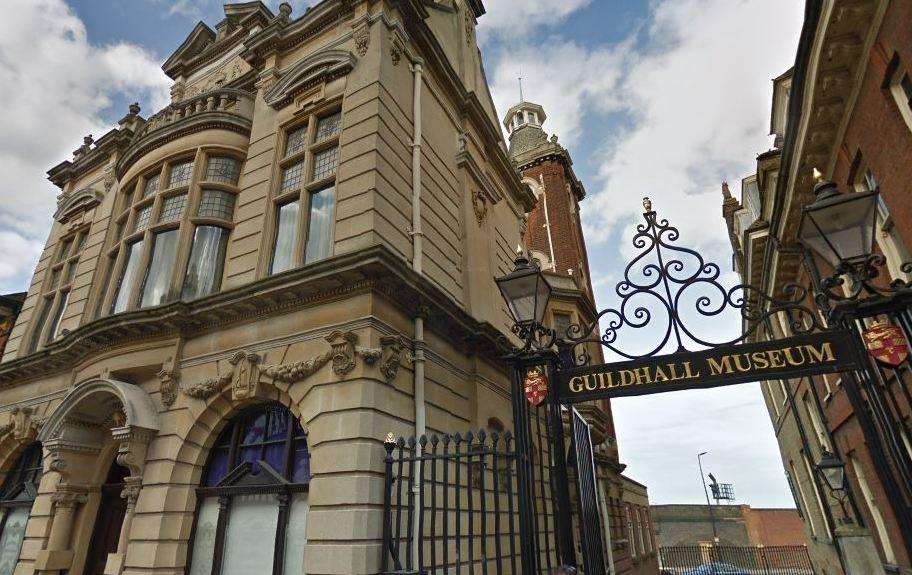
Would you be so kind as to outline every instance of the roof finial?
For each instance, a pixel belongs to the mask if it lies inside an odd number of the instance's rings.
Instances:
[[[812,173],[815,183],[820,183],[824,181],[824,176],[823,174],[818,168],[814,167]]]
[[[724,198],[732,198],[728,182],[723,180],[722,185],[722,193]]]
[[[520,102],[521,103],[525,101],[524,98],[522,82],[523,79],[522,76],[519,76],[518,79],[519,84]]]
[[[644,213],[650,213],[653,211],[652,207],[652,203],[649,197],[644,197],[642,203],[644,209]]]

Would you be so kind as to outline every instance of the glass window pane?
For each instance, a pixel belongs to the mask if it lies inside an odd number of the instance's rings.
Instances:
[[[265,448],[261,459],[264,461],[277,472],[285,477],[285,460],[284,456],[285,452],[285,442],[280,442],[278,443],[268,444]]]
[[[229,231],[213,226],[198,226],[195,232],[189,261],[181,297],[186,300],[192,300],[215,292],[219,289],[222,275],[226,248]]]
[[[117,292],[112,305],[112,313],[117,313],[127,310],[130,295],[137,280],[139,260],[142,244],[142,242],[135,242],[127,248],[126,262],[119,281]]]
[[[43,300],[40,311],[36,317],[35,317],[33,329],[29,344],[29,350],[33,351],[37,348],[41,333],[49,315],[53,304],[53,298],[48,298]]]
[[[314,163],[313,180],[319,180],[330,176],[334,174],[338,165],[339,151],[339,147],[334,147],[329,149],[319,152],[314,155]]]
[[[74,256],[79,256],[85,245],[88,233],[84,232],[78,235],[76,242],[76,246],[72,254]]]
[[[160,179],[160,173],[156,173],[150,176],[146,181],[143,191],[142,197],[144,198],[149,197],[153,195],[158,192]]]
[[[280,192],[285,192],[299,188],[303,178],[304,161],[295,164],[283,170],[282,182]]]
[[[256,573],[268,574],[272,572],[273,560],[278,519],[278,503],[275,495],[265,494],[236,496],[232,501],[225,542],[222,575],[248,575]]]
[[[262,412],[248,420],[242,435],[242,445],[258,444],[263,442],[265,436],[266,428],[267,412]]]
[[[286,533],[284,565],[284,575],[300,575],[304,573],[303,568],[306,544],[306,523],[309,507],[307,493],[299,493],[292,499]]]
[[[209,497],[204,500],[197,515],[193,541],[193,547],[190,554],[192,564],[188,575],[211,575],[219,508],[217,497]]]
[[[291,481],[294,483],[305,483],[309,482],[310,476],[310,455],[307,446],[306,440],[302,439],[295,440],[294,452],[292,456],[292,466]]]
[[[148,307],[162,304],[167,300],[173,268],[176,257],[179,230],[171,230],[157,234],[154,239],[152,254],[142,292],[140,307]]]
[[[334,218],[334,188],[327,188],[311,194],[311,202],[308,235],[307,244],[305,248],[305,263],[310,263],[329,257],[332,253],[333,243],[332,230]]]
[[[59,303],[55,313],[53,321],[48,332],[48,342],[55,340],[59,336],[60,323],[66,308],[68,301],[69,292],[65,292],[61,294]]]
[[[239,162],[235,159],[231,157],[211,157],[208,162],[206,175],[205,179],[208,181],[228,183],[233,185],[237,183],[239,174]]]
[[[317,122],[316,142],[320,142],[339,134],[341,131],[341,112],[336,113],[322,118]]]
[[[188,184],[191,178],[193,169],[193,161],[191,160],[176,163],[171,166],[169,176],[168,187],[171,188]]]
[[[298,153],[306,147],[307,139],[307,126],[305,125],[288,133],[286,146],[285,157]]]
[[[270,409],[269,418],[265,439],[268,441],[282,440],[287,437],[288,421],[290,414],[285,408],[276,408]]]
[[[59,283],[60,277],[60,268],[52,270],[52,273],[50,282],[50,286],[52,289],[57,287]]]
[[[61,261],[67,257],[72,243],[72,238],[69,238],[62,243],[55,259],[55,263]]]
[[[215,486],[227,475],[229,460],[229,451],[225,448],[218,448],[211,453],[204,481],[204,485],[209,486]]]
[[[294,265],[294,248],[297,243],[299,204],[298,200],[283,205],[279,208],[277,218],[277,231],[271,273],[276,274],[291,269]]]
[[[159,217],[159,223],[175,221],[180,219],[185,208],[187,196],[186,194],[181,194],[181,195],[170,197],[163,200],[161,213]]]
[[[145,229],[151,221],[152,209],[152,204],[142,208],[138,211],[135,219],[133,232],[137,232]]]
[[[0,575],[12,575],[15,569],[24,537],[29,514],[29,507],[15,507],[4,511],[8,513],[0,540]]]
[[[218,190],[207,190],[203,189],[202,197],[197,216],[204,217],[217,218],[227,220],[232,220],[235,201],[235,195],[230,193]]]

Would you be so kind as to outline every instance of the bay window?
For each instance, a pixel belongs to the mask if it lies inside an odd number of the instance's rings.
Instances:
[[[14,575],[26,529],[26,525],[38,490],[38,486],[42,473],[42,449],[40,444],[36,442],[28,446],[21,454],[7,473],[0,492],[0,575]]]
[[[199,148],[192,156],[186,155],[163,163],[124,186],[112,227],[113,244],[108,253],[109,277],[117,278],[112,293],[102,294],[99,308],[115,313],[167,304],[179,298],[190,300],[212,294],[220,290],[229,236],[233,227],[234,208],[241,161],[233,155],[209,148]]]
[[[280,177],[275,196],[275,207],[273,251],[269,273],[274,274],[330,257],[333,249],[333,239],[336,172],[338,168],[340,155],[339,139],[342,126],[341,111],[324,115],[312,114],[305,123],[286,131],[283,158],[280,163]]]
[[[195,524],[189,552],[188,575],[238,575],[257,572],[272,574],[298,575],[302,573],[306,541],[307,489],[310,477],[309,455],[305,434],[298,420],[283,405],[271,403],[253,407],[235,416],[220,435],[212,449],[197,492],[198,500]]]

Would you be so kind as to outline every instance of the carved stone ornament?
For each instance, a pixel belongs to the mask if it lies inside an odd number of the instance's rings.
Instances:
[[[21,407],[17,406],[12,409],[10,421],[5,425],[0,428],[0,437],[7,434],[11,434],[17,441],[31,441],[36,438],[41,426],[41,422],[33,418],[35,411],[34,407]]]
[[[390,53],[393,66],[397,66],[401,62],[402,52],[402,45],[398,38],[394,35],[391,35],[389,39],[390,45]]]
[[[370,28],[366,25],[356,28],[353,32],[353,39],[356,50],[359,56],[363,58],[367,54],[370,44]]]
[[[473,17],[467,9],[465,16],[465,26],[466,42],[469,46],[471,44],[472,36],[475,24]]]
[[[133,507],[135,504],[141,490],[142,484],[142,478],[137,476],[131,476],[124,479],[124,486],[121,492],[121,497],[127,500],[128,507]]]
[[[112,437],[118,442],[117,463],[129,469],[131,476],[141,476],[146,460],[146,454],[149,444],[158,431],[132,426],[126,426],[112,429]]]
[[[103,182],[104,188],[106,193],[109,192],[116,182],[116,178],[115,165],[107,165],[104,170],[104,177]]]
[[[201,381],[181,388],[181,391],[186,395],[193,398],[205,400],[214,395],[226,384],[231,380],[233,374],[227,374],[219,377],[206,379]]]
[[[472,193],[472,198],[473,208],[478,225],[481,226],[485,221],[488,211],[488,200],[486,196],[482,191],[477,190]]]
[[[162,404],[167,407],[171,407],[175,403],[177,396],[179,375],[175,371],[168,369],[163,369],[157,374],[160,381],[160,391]]]
[[[259,369],[258,365],[261,360],[260,356],[254,353],[250,352],[239,351],[228,361],[234,368],[232,379],[232,399],[236,401],[256,396],[256,388],[259,378]]]
[[[87,497],[86,488],[69,485],[58,485],[56,492],[51,495],[51,499],[56,508],[73,508],[79,505],[86,503]]]
[[[311,359],[287,364],[268,366],[264,366],[261,371],[265,375],[271,377],[276,381],[284,383],[293,383],[305,380],[318,371],[332,359],[332,352],[327,352]]]
[[[399,337],[392,336],[385,336],[380,338],[381,348],[380,372],[384,377],[387,383],[390,384],[394,381],[399,369],[403,351],[403,347]]]
[[[340,377],[344,376],[351,372],[355,367],[356,347],[358,336],[352,332],[343,332],[336,330],[326,337],[326,341],[330,344],[331,348],[330,352],[333,372]]]

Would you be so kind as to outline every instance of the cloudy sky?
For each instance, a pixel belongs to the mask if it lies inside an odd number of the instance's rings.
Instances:
[[[550,118],[545,126],[572,152],[576,170],[589,192],[582,211],[600,308],[612,305],[614,287],[631,252],[630,231],[639,218],[641,197],[651,196],[658,211],[681,228],[683,241],[730,271],[730,256],[720,209],[720,184],[727,179],[737,194],[740,180],[755,167],[754,157],[771,146],[768,130],[772,79],[790,67],[794,60],[804,4],[799,0],[487,0],[479,34],[497,108],[503,112],[518,99],[517,77],[523,76],[526,98],[544,106]],[[0,188],[0,293],[23,290],[45,240],[57,190],[45,180],[46,169],[71,156],[85,134],[103,135],[126,111],[128,103],[139,100],[145,115],[155,112],[168,102],[168,81],[159,66],[201,18],[213,25],[222,17],[218,0],[28,0],[7,11],[0,27],[0,127],[0,171],[6,176]],[[768,417],[756,383],[737,387],[617,400],[614,405],[621,455],[630,476],[648,485],[653,503],[698,502],[703,498],[695,454],[707,450],[706,465],[720,480],[733,483],[739,501],[757,506],[792,506]],[[739,329],[734,320],[706,326],[722,339]],[[293,2],[298,15],[308,1]]]

